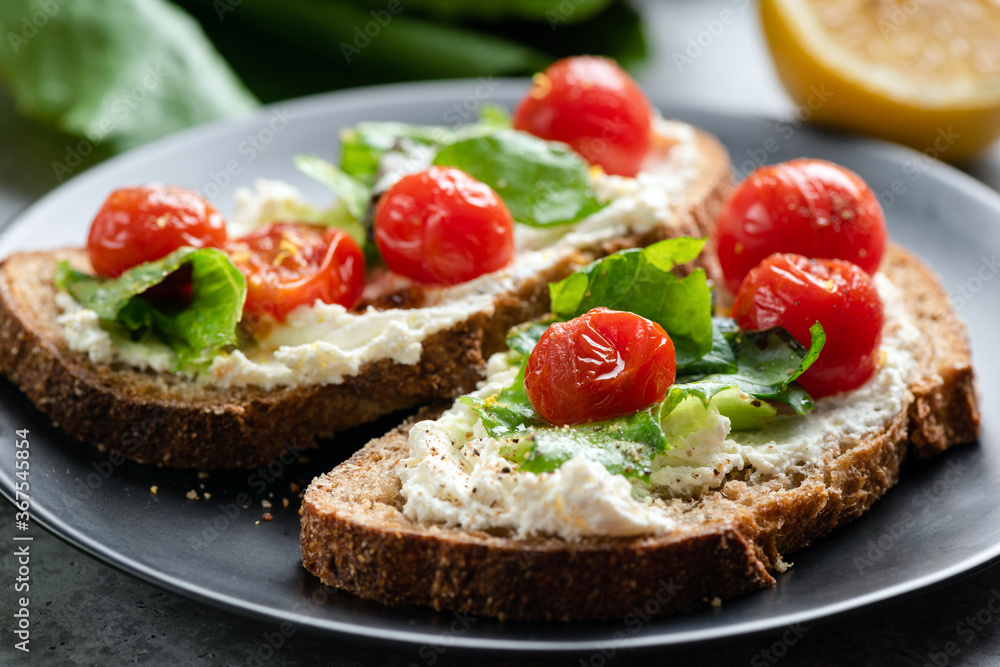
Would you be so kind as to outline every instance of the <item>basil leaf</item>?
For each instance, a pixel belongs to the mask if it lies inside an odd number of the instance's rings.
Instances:
[[[0,4],[0,34],[4,35],[0,56],[0,73],[12,92],[20,113],[97,144],[120,151],[197,123],[248,112],[258,105],[213,47],[196,22],[182,10],[166,0],[79,0],[42,3],[30,0],[3,0]],[[56,162],[65,172],[56,171],[60,179],[72,169]]]
[[[813,408],[813,403],[807,392],[793,382],[816,360],[825,344],[826,337],[822,326],[817,322],[810,328],[811,344],[808,350],[783,329],[777,328],[759,332],[740,332],[734,335],[732,342],[738,370],[731,374],[713,374],[700,379],[701,383],[731,383],[737,385],[742,391],[754,397],[788,403],[799,415]]]
[[[493,188],[504,201],[517,222],[534,226],[548,226],[574,223],[602,208],[590,180],[588,167],[581,157],[564,144],[545,141],[526,133],[514,130],[501,130],[487,135],[463,140],[452,144],[441,150],[434,160],[434,164],[457,167]]]
[[[674,266],[693,260],[700,252],[706,240],[683,237],[658,242],[645,248],[622,251],[596,261],[560,282],[550,284],[552,311],[562,319],[571,319],[599,306],[635,313],[660,324],[671,337],[677,353],[677,365],[682,368],[700,359],[713,349],[713,331],[711,293],[707,285],[705,272],[698,268],[682,279],[671,273]]]
[[[371,189],[360,181],[344,172],[334,165],[314,155],[297,155],[294,160],[295,165],[302,173],[332,190],[357,222],[365,220],[371,197]]]
[[[683,365],[678,365],[677,376],[698,376],[712,374],[722,374],[733,373],[737,371],[736,359],[730,341],[738,330],[735,322],[732,318],[712,317],[712,348],[702,357],[694,362]]]
[[[482,105],[479,120],[475,123],[453,126],[424,126],[393,122],[365,122],[341,131],[340,136],[342,151],[340,168],[345,173],[369,187],[374,186],[382,156],[388,152],[408,153],[408,147],[414,144],[433,147],[445,146],[470,138],[485,135],[510,126],[510,116],[503,108],[492,105]]]
[[[139,265],[114,279],[96,277],[74,270],[65,262],[60,263],[57,273],[57,286],[69,292],[79,304],[96,312],[101,320],[120,325],[139,338],[152,334],[157,336],[177,354],[177,371],[205,366],[223,347],[237,343],[236,327],[241,317],[246,291],[245,278],[222,251],[209,248],[196,249],[184,247],[160,260]],[[144,299],[139,296],[185,266],[191,273],[191,300],[180,308],[171,308]]]

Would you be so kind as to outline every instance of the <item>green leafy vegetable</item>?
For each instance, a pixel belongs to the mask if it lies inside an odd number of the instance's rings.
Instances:
[[[340,168],[345,173],[370,187],[374,185],[381,158],[387,152],[396,152],[405,156],[412,152],[412,146],[435,148],[452,144],[463,140],[488,134],[510,126],[509,114],[503,109],[494,105],[485,104],[481,107],[479,120],[475,123],[451,126],[430,126],[414,125],[396,122],[365,122],[344,130],[340,134],[342,152]]]
[[[509,437],[502,442],[501,454],[519,464],[520,469],[536,473],[553,471],[575,456],[581,455],[604,466],[612,473],[648,478],[653,460],[657,454],[669,448],[654,408],[609,420],[572,426],[536,429],[521,437]]]
[[[661,325],[672,338],[677,354],[677,364],[680,369],[700,359],[713,349],[713,333],[711,295],[703,269],[696,269],[683,279],[671,273],[675,266],[692,260],[701,252],[705,239],[677,238],[662,241],[645,248],[622,251],[597,261],[560,282],[550,285],[552,312],[564,319],[571,319],[599,306],[636,313]]]
[[[371,189],[359,181],[328,162],[314,155],[300,155],[295,157],[295,166],[306,175],[332,190],[357,222],[365,218],[371,198]]]
[[[3,0],[0,4],[0,34],[5,35],[0,50],[0,74],[10,88],[20,113],[118,151],[200,122],[245,113],[257,104],[205,37],[197,23],[177,7],[164,0],[79,0],[44,3],[28,0]]]
[[[214,249],[182,248],[162,259],[137,266],[115,279],[99,278],[74,270],[65,261],[59,264],[56,285],[66,290],[84,307],[95,311],[101,320],[122,326],[138,339],[152,334],[173,349],[177,356],[179,370],[196,368],[211,360],[222,348],[237,343],[236,327],[241,317],[246,293],[246,279],[222,251]],[[139,296],[181,269],[190,271],[192,290],[190,301],[180,307],[162,306]]]
[[[548,142],[523,132],[512,130],[500,130],[484,136],[475,137],[452,143],[440,151],[434,160],[435,164],[459,168],[492,187],[503,199],[516,221],[534,226],[550,226],[576,222],[600,209],[588,172],[588,167],[580,156],[563,144]]]
[[[518,325],[510,329],[507,335],[507,344],[509,349],[528,356],[534,348],[541,336],[549,327],[553,323],[560,321],[557,317],[550,315],[534,321]]]
[[[744,392],[757,398],[780,401],[789,405],[800,415],[813,407],[812,398],[798,385],[793,383],[818,357],[825,343],[826,337],[822,327],[818,322],[810,328],[812,339],[808,350],[783,329],[775,329],[759,332],[741,332],[734,334],[732,342],[737,365],[736,373],[709,375],[699,379],[698,384],[711,385],[719,383],[733,383]]]

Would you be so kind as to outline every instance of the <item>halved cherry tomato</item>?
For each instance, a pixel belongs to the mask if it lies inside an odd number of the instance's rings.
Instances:
[[[526,371],[525,384],[529,400],[536,411],[552,423],[562,425],[597,421],[639,411],[663,400],[676,375],[676,356],[672,341],[659,324],[629,312],[614,311],[601,306],[567,322],[553,324],[542,336],[529,357]]]
[[[811,341],[810,327],[817,321],[821,323],[827,336],[826,344],[817,360],[798,380],[814,399],[859,387],[871,377],[878,365],[879,344],[884,321],[883,304],[870,276],[858,266],[842,260],[828,259],[810,259],[796,254],[773,254],[748,273],[737,292],[733,315],[740,327],[747,330],[760,330],[782,327],[803,345],[809,346]]]
[[[716,234],[719,260],[729,289],[734,293],[747,272],[772,253],[781,252],[797,253],[809,257],[842,259],[852,262],[871,274],[876,272],[884,252],[887,235],[883,213],[874,193],[861,177],[846,168],[822,160],[799,159],[777,165],[760,167],[741,183],[726,204],[718,220]]]
[[[513,127],[547,140],[565,142],[590,163],[602,167],[606,173],[627,176],[636,176],[650,148],[652,140],[652,115],[650,103],[634,80],[614,62],[609,59],[591,56],[577,56],[559,60],[534,77],[532,87],[516,108],[513,119]]]
[[[365,267],[363,254],[351,237],[341,230],[296,223],[273,223],[233,241],[227,247],[231,259],[247,278],[247,296],[244,308],[244,317],[269,317],[283,322],[292,310],[302,305],[311,305],[317,300],[350,308],[360,299],[364,286]]]
[[[126,270],[140,264],[159,259],[184,246],[222,248],[227,238],[224,220],[212,205],[194,191],[178,187],[154,184],[117,190],[110,195],[94,219],[89,234],[87,248],[91,263],[96,273],[103,276],[116,277]]]
[[[375,240],[382,257],[390,270],[421,283],[450,285],[464,282],[504,267],[512,261],[514,256],[513,218],[504,202],[490,187],[458,169],[451,167],[432,167],[424,171],[404,176],[382,196],[376,208],[374,219]]]

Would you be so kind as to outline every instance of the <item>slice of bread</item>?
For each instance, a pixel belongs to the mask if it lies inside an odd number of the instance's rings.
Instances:
[[[912,255],[893,245],[886,254],[882,269],[904,293],[906,308],[924,337],[918,355],[919,376],[912,380],[902,412],[888,416],[880,433],[864,440],[840,443],[841,451],[826,464],[816,466],[805,477],[777,476],[756,484],[733,478],[716,492],[669,504],[678,529],[666,535],[628,538],[586,538],[574,542],[542,537],[523,539],[412,522],[403,515],[397,466],[409,455],[407,434],[413,420],[370,444],[336,469],[312,481],[301,508],[303,564],[325,583],[382,603],[423,605],[509,619],[570,619],[622,617],[652,599],[658,600],[660,613],[687,610],[773,584],[772,572],[786,567],[780,557],[801,548],[838,526],[856,518],[898,480],[901,463],[908,452],[921,458],[978,438],[978,413],[967,333],[936,277]]]
[[[457,326],[426,338],[418,364],[404,365],[385,359],[366,364],[356,376],[347,378],[342,384],[265,390],[252,387],[221,389],[168,374],[140,371],[125,366],[93,364],[85,354],[70,350],[59,323],[53,278],[58,258],[67,258],[80,270],[89,270],[85,253],[79,249],[17,253],[0,263],[0,370],[65,431],[102,449],[117,451],[136,461],[176,467],[215,468],[249,468],[270,463],[291,446],[298,450],[316,446],[316,439],[373,420],[382,415],[470,391],[482,376],[487,356],[504,348],[506,331],[513,325],[539,316],[548,310],[548,282],[562,278],[593,259],[626,247],[645,245],[669,236],[708,236],[731,184],[729,156],[713,136],[698,131],[696,141],[701,163],[698,177],[674,209],[672,217],[649,233],[600,243],[519,284],[515,290],[497,296],[493,313],[476,313]],[[710,276],[720,276],[716,263],[704,265]]]

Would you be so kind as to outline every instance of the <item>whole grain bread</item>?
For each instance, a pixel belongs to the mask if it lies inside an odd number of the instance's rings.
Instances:
[[[648,233],[592,246],[497,297],[493,314],[475,313],[461,324],[426,338],[419,363],[410,366],[385,359],[371,362],[341,384],[266,390],[252,387],[220,389],[167,374],[92,363],[84,353],[70,351],[59,323],[53,280],[57,260],[64,257],[81,270],[90,269],[84,252],[78,249],[17,253],[0,262],[0,372],[14,382],[39,408],[68,433],[103,450],[115,450],[136,461],[176,467],[212,468],[250,468],[269,463],[291,447],[296,451],[317,446],[317,440],[396,411],[470,391],[482,375],[487,357],[505,346],[505,332],[514,324],[534,318],[548,311],[548,282],[560,279],[595,258],[623,248],[645,245],[669,236],[708,236],[731,184],[729,154],[712,136],[698,131],[696,141],[702,158],[698,178],[677,203],[670,218]],[[710,276],[719,277],[718,265],[711,259],[703,263]]]
[[[919,376],[912,381],[904,410],[888,417],[881,432],[865,440],[840,443],[839,455],[800,478],[780,476],[755,484],[733,478],[719,490],[694,499],[671,501],[670,508],[678,529],[667,535],[631,538],[588,538],[573,542],[543,537],[524,539],[411,522],[403,515],[397,466],[408,456],[407,434],[413,420],[371,443],[333,471],[314,480],[306,492],[302,509],[301,542],[304,566],[325,583],[386,604],[417,604],[509,619],[570,619],[620,617],[656,598],[660,613],[688,610],[773,584],[772,572],[785,566],[780,557],[801,548],[838,526],[856,518],[898,480],[901,463],[909,453],[923,458],[977,438],[979,418],[967,334],[936,277],[912,255],[893,245],[886,254],[882,269],[904,291],[907,307],[924,336],[919,354]]]

